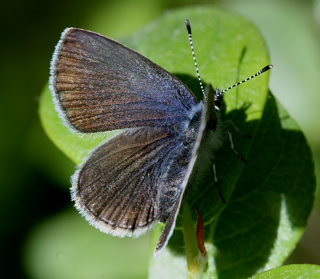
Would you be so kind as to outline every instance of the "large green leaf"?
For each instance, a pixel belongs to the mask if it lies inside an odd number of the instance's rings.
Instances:
[[[185,278],[187,274],[187,263],[190,277],[197,277],[202,273],[207,278],[246,278],[260,270],[279,266],[293,249],[303,232],[314,199],[315,180],[310,152],[305,139],[296,124],[268,91],[268,73],[226,93],[226,109],[221,118],[232,120],[242,132],[252,136],[251,140],[244,138],[230,127],[236,147],[250,162],[245,164],[235,157],[230,148],[230,143],[226,140],[223,148],[216,153],[216,166],[221,188],[228,201],[227,206],[222,203],[217,194],[213,182],[212,165],[208,165],[207,172],[193,179],[188,187],[183,213],[178,223],[180,230],[176,230],[169,245],[162,254],[152,260],[150,267],[150,278]],[[258,31],[250,22],[236,15],[206,7],[197,8],[193,7],[169,12],[124,42],[180,78],[194,91],[197,96],[201,96],[184,25],[184,19],[189,18],[192,24],[198,62],[204,83],[213,85],[223,89],[251,75],[269,63],[268,54],[264,41]],[[74,134],[62,124],[54,108],[49,91],[45,90],[42,97],[40,111],[42,122],[47,133],[60,149],[76,163],[80,163],[93,148],[115,133],[102,133],[98,135],[86,135]],[[194,230],[196,221],[195,208],[200,211],[205,221],[206,245],[208,256],[208,263],[199,255]],[[155,236],[156,240],[160,230],[156,230]],[[183,243],[183,238],[188,239],[187,243]]]

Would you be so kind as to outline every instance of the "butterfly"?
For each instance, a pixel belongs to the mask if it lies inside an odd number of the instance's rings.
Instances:
[[[62,34],[51,61],[50,85],[59,114],[68,124],[72,130],[82,133],[93,133],[121,129],[127,129],[96,148],[89,156],[72,177],[72,197],[78,210],[93,226],[106,233],[121,237],[128,236],[138,236],[152,228],[159,222],[165,223],[156,248],[157,252],[166,246],[175,226],[176,221],[183,199],[186,187],[192,175],[198,156],[202,151],[211,153],[221,146],[221,130],[219,111],[222,105],[224,91],[207,86],[204,100],[200,102],[185,84],[167,71],[135,51],[111,39],[90,31],[76,28],[67,28]],[[191,27],[187,20],[188,35],[191,36]],[[269,69],[268,65],[255,76]]]

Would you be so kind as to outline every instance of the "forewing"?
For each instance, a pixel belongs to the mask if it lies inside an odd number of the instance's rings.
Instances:
[[[56,98],[57,106],[63,117],[77,130],[83,132],[96,132],[124,128],[148,126],[164,126],[180,122],[187,119],[191,109],[197,103],[195,97],[185,85],[169,73],[143,56],[115,41],[93,32],[72,28],[65,30],[56,48],[51,65],[51,89]]]
[[[160,204],[160,195],[162,190],[159,186],[162,173],[167,171],[163,167],[168,165],[168,161],[179,143],[178,139],[173,129],[164,127],[152,128],[143,128],[130,129],[119,135],[97,148],[74,176],[73,181],[73,198],[76,202],[76,206],[88,221],[97,228],[104,232],[119,236],[137,236],[150,228],[161,219]]]

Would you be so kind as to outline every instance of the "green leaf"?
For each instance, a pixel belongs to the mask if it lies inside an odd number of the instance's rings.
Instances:
[[[269,269],[281,265],[293,249],[301,236],[314,199],[315,181],[313,165],[309,148],[303,135],[295,123],[268,90],[268,73],[259,77],[226,93],[226,110],[222,114],[222,119],[233,121],[241,132],[252,136],[251,140],[242,136],[231,128],[236,149],[250,161],[246,165],[238,159],[231,150],[229,141],[225,140],[224,146],[216,154],[216,168],[220,186],[228,202],[225,207],[217,193],[213,180],[212,165],[209,165],[205,172],[194,178],[188,186],[185,202],[189,207],[178,221],[178,227],[182,230],[176,230],[166,250],[151,261],[149,273],[151,278],[186,278],[187,274],[191,278],[198,278],[202,275],[206,278],[246,278],[261,270]],[[185,18],[189,18],[192,25],[195,47],[202,78],[205,84],[210,84],[223,89],[255,73],[269,63],[268,52],[263,39],[256,28],[243,17],[207,7],[192,7],[169,12],[139,32],[123,42],[174,74],[186,83],[200,99],[201,95],[192,58],[184,23]],[[74,134],[62,124],[54,108],[49,92],[45,90],[41,99],[40,114],[46,132],[59,148],[78,164],[94,147],[115,133],[101,133],[97,136]],[[195,235],[193,240],[189,237],[195,228],[196,222],[195,208],[201,212],[205,223],[205,238],[208,255],[207,262],[198,260],[192,252],[197,245]],[[197,269],[190,268],[198,263],[202,265]],[[160,230],[156,229],[155,243]],[[184,236],[188,241],[188,245],[184,245]]]
[[[320,277],[320,265],[315,265],[302,264],[298,265],[293,265],[281,266],[283,267],[273,269],[259,274],[255,276],[251,277],[251,279],[275,279],[273,278],[282,279],[319,279]]]

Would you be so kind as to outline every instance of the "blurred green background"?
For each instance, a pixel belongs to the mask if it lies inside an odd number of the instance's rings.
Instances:
[[[76,0],[47,2],[38,0],[28,1],[15,0],[3,2],[0,10],[2,26],[0,73],[1,84],[0,121],[1,129],[0,166],[1,268],[2,274],[16,278],[146,278],[148,258],[150,254],[150,235],[137,239],[119,239],[104,235],[88,225],[72,207],[69,192],[69,178],[75,167],[47,138],[40,124],[37,110],[40,94],[48,80],[51,55],[63,29],[71,26],[93,30],[113,38],[123,37],[136,31],[169,9],[188,5],[211,4],[243,15],[255,23],[263,34],[270,49],[271,60],[276,66],[272,71],[270,88],[303,130],[313,150],[318,175],[320,171],[320,98],[319,82],[320,72],[320,0],[288,0],[225,0],[215,1],[151,0],[90,1]],[[313,263],[320,264],[320,231],[319,196],[305,235],[288,262],[295,263]]]

